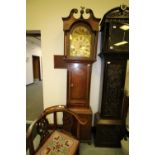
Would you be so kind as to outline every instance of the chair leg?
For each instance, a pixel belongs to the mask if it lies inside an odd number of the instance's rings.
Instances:
[[[78,146],[77,150],[75,154],[75,155],[79,155],[79,146]]]

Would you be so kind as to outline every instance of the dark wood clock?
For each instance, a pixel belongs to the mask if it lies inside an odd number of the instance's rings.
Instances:
[[[79,18],[75,18],[74,15],[78,13],[78,9],[72,9],[68,17],[66,17],[62,18],[63,22],[64,38],[64,56],[55,56],[55,68],[67,68],[67,107],[71,110],[77,113],[83,119],[87,120],[88,123],[85,126],[81,127],[81,131],[80,134],[81,140],[86,141],[90,141],[91,139],[92,112],[89,101],[90,91],[90,83],[91,79],[92,63],[97,60],[96,59],[97,46],[99,26],[100,19],[95,17],[92,10],[90,9],[86,9],[83,7],[81,7]],[[84,14],[88,14],[89,16],[88,18],[84,18]],[[58,59],[61,65],[59,65],[56,61]]]
[[[124,108],[123,99],[125,95],[124,87],[125,85],[126,67],[129,56],[129,8],[123,4],[122,6],[114,8],[107,12],[104,16],[100,24],[101,28],[101,51],[99,55],[101,58],[101,67],[102,69],[101,78],[103,82],[102,87],[100,111],[95,115],[96,133],[95,142],[96,146],[110,146],[115,147],[113,146],[120,147],[120,141],[123,130],[124,111],[127,111]]]

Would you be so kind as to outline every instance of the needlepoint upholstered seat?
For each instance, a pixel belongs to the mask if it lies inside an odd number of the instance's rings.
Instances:
[[[68,107],[61,105],[57,105],[59,106],[53,106],[46,109],[43,112],[38,119],[33,122],[30,126],[27,132],[27,147],[29,151],[30,155],[75,155],[78,149],[79,140],[80,136],[80,125],[84,125],[88,122],[84,121],[81,121],[78,115],[68,109],[66,108]],[[35,135],[39,135],[39,139],[38,146],[34,146],[34,138],[37,136]],[[61,121],[60,117],[61,118],[63,119]]]

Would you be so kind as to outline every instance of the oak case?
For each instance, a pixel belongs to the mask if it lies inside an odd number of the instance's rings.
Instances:
[[[89,101],[90,95],[90,86],[92,66],[92,63],[96,61],[96,56],[98,36],[99,24],[100,19],[95,17],[92,10],[90,9],[86,9],[83,7],[81,7],[80,14],[79,18],[74,18],[74,14],[78,13],[78,9],[72,9],[69,16],[64,18],[62,18],[63,22],[64,38],[64,61],[66,62],[67,70],[67,107],[71,110],[77,113],[82,119],[87,121],[87,125],[81,126],[80,133],[80,139],[83,141],[91,141],[91,134],[92,116],[92,112]],[[89,14],[89,18],[85,19],[83,15],[84,13]]]

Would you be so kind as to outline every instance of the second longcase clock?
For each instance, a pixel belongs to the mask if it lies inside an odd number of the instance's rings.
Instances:
[[[101,30],[101,50],[100,54],[101,60],[101,71],[102,87],[100,112],[95,114],[95,120],[94,124],[96,125],[95,146],[116,147],[120,147],[120,141],[123,136],[124,130],[124,119],[126,108],[124,100],[125,96],[125,82],[127,62],[129,58],[129,8],[124,5],[119,6],[121,7],[117,7],[110,10],[105,14],[100,24]]]

